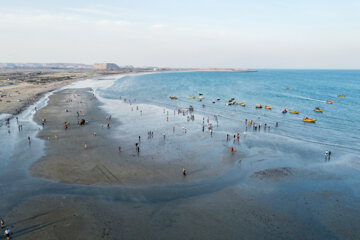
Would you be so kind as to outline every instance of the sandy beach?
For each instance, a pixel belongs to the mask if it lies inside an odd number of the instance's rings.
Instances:
[[[136,129],[126,132],[126,128],[121,126],[126,124],[115,120],[110,121],[110,128],[107,127],[106,112],[101,109],[101,105],[90,91],[92,89],[81,89],[62,91],[51,96],[48,105],[37,112],[35,119],[41,126],[42,119],[46,119],[46,124],[38,136],[46,141],[46,155],[30,167],[31,173],[35,176],[56,180],[65,183],[70,183],[90,185],[108,185],[119,184],[124,185],[141,184],[180,183],[207,179],[216,177],[228,171],[233,165],[236,159],[241,158],[241,152],[232,153],[220,151],[220,160],[214,160],[216,155],[210,153],[211,149],[199,132],[188,136],[196,146],[201,146],[201,151],[196,151],[192,146],[183,144],[181,150],[176,146],[178,141],[183,141],[184,134],[179,127],[164,140],[161,133],[171,129],[171,125],[164,123],[164,129],[156,128],[155,137],[149,139],[146,131],[137,133]],[[121,119],[125,119],[128,114],[136,114],[139,124],[143,126],[149,121],[145,118],[153,118],[152,110],[147,110],[150,106],[140,105],[141,115],[139,110],[135,110],[138,105],[118,104],[118,108],[123,109]],[[185,180],[181,172],[183,167],[189,167],[188,175]],[[138,136],[141,136],[140,144],[141,150],[139,154],[136,150],[135,145],[138,141]],[[77,122],[84,118],[88,123],[80,127]],[[64,122],[70,122],[69,128],[65,130]],[[184,120],[183,116],[176,115],[179,121]],[[161,108],[155,109],[161,113]],[[118,152],[118,145],[122,150]],[[83,149],[86,143],[87,149]],[[79,118],[77,112],[81,113]],[[119,131],[116,127],[120,127]]]

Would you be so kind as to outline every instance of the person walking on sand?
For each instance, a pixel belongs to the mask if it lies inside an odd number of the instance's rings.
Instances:
[[[184,167],[182,170],[183,176],[186,176],[186,169]]]
[[[6,240],[10,240],[11,231],[8,227],[4,232],[5,238],[6,236]]]
[[[86,142],[84,145],[84,149],[87,150],[87,147],[88,149]]]

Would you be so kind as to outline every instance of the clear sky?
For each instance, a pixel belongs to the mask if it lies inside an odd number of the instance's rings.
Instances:
[[[39,0],[1,0],[0,5],[0,62],[73,62],[80,63],[113,62],[122,65],[184,67],[238,67],[261,68],[341,68],[360,69],[360,0],[335,1],[331,0],[250,0],[246,1],[238,0],[119,0],[63,0],[59,1]]]

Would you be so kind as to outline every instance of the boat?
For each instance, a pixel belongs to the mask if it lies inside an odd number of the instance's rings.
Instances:
[[[286,90],[290,90],[290,88],[286,88]]]
[[[266,104],[265,109],[271,110],[272,107],[271,107],[267,105]]]
[[[230,99],[228,101],[229,103],[233,101],[234,100]]]
[[[287,113],[287,109],[285,109],[287,108],[283,109],[282,113],[284,114]]]
[[[256,107],[257,109],[261,109],[262,107],[262,105],[257,105]]]
[[[316,112],[322,113],[324,111],[318,107],[317,107],[313,110]]]
[[[221,98],[217,98],[217,101],[221,100],[219,99]]]
[[[212,103],[215,104],[215,101],[213,99]]]
[[[200,96],[199,99],[204,99],[204,97],[202,96]]]
[[[233,98],[232,96],[231,100],[235,100],[234,96]]]
[[[170,96],[170,99],[175,100],[178,98],[175,96]]]
[[[342,94],[337,96],[340,97],[342,98],[346,96]]]
[[[195,99],[197,97],[193,96],[189,96],[190,99]]]
[[[299,111],[295,111],[291,110],[288,112],[294,114],[299,114]]]
[[[333,101],[331,100],[329,100],[325,103],[332,104],[333,104]]]
[[[245,107],[245,104],[243,103],[239,104],[243,107]]]
[[[315,123],[316,121],[316,120],[306,117],[303,119],[303,122]]]
[[[238,105],[242,105],[244,103],[242,102],[235,102],[232,104]]]
[[[204,94],[200,93],[199,92],[199,96],[202,96]]]

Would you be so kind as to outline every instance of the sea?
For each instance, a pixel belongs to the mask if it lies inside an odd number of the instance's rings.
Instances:
[[[243,131],[245,118],[263,126],[265,123],[273,129],[272,134],[299,140],[300,142],[324,145],[324,149],[336,147],[345,151],[358,154],[360,150],[360,128],[358,124],[360,117],[358,106],[360,99],[360,71],[356,70],[259,70],[255,72],[176,72],[134,75],[130,75],[117,79],[110,88],[103,89],[98,93],[103,97],[109,99],[117,99],[121,98],[136,99],[137,103],[153,104],[171,109],[194,107],[195,111],[205,116],[218,116],[219,122],[226,121],[226,126],[220,124],[219,131],[235,131],[239,129]],[[232,97],[236,101],[245,103],[245,107],[238,105],[225,105]],[[317,123],[305,123],[301,120],[305,117],[315,119]],[[319,106],[324,112],[318,113],[313,110]],[[299,114],[289,114],[290,110],[299,111]],[[271,106],[271,110],[264,109],[265,105]],[[169,96],[176,96],[177,100],[171,100]],[[256,109],[256,105],[262,105],[263,109]],[[200,95],[204,97],[202,101],[197,101]],[[281,113],[284,108],[289,111],[285,114]],[[195,95],[196,99],[188,98]],[[326,103],[333,100],[332,104]],[[274,128],[277,121],[278,127]],[[338,95],[345,95],[339,98]]]

